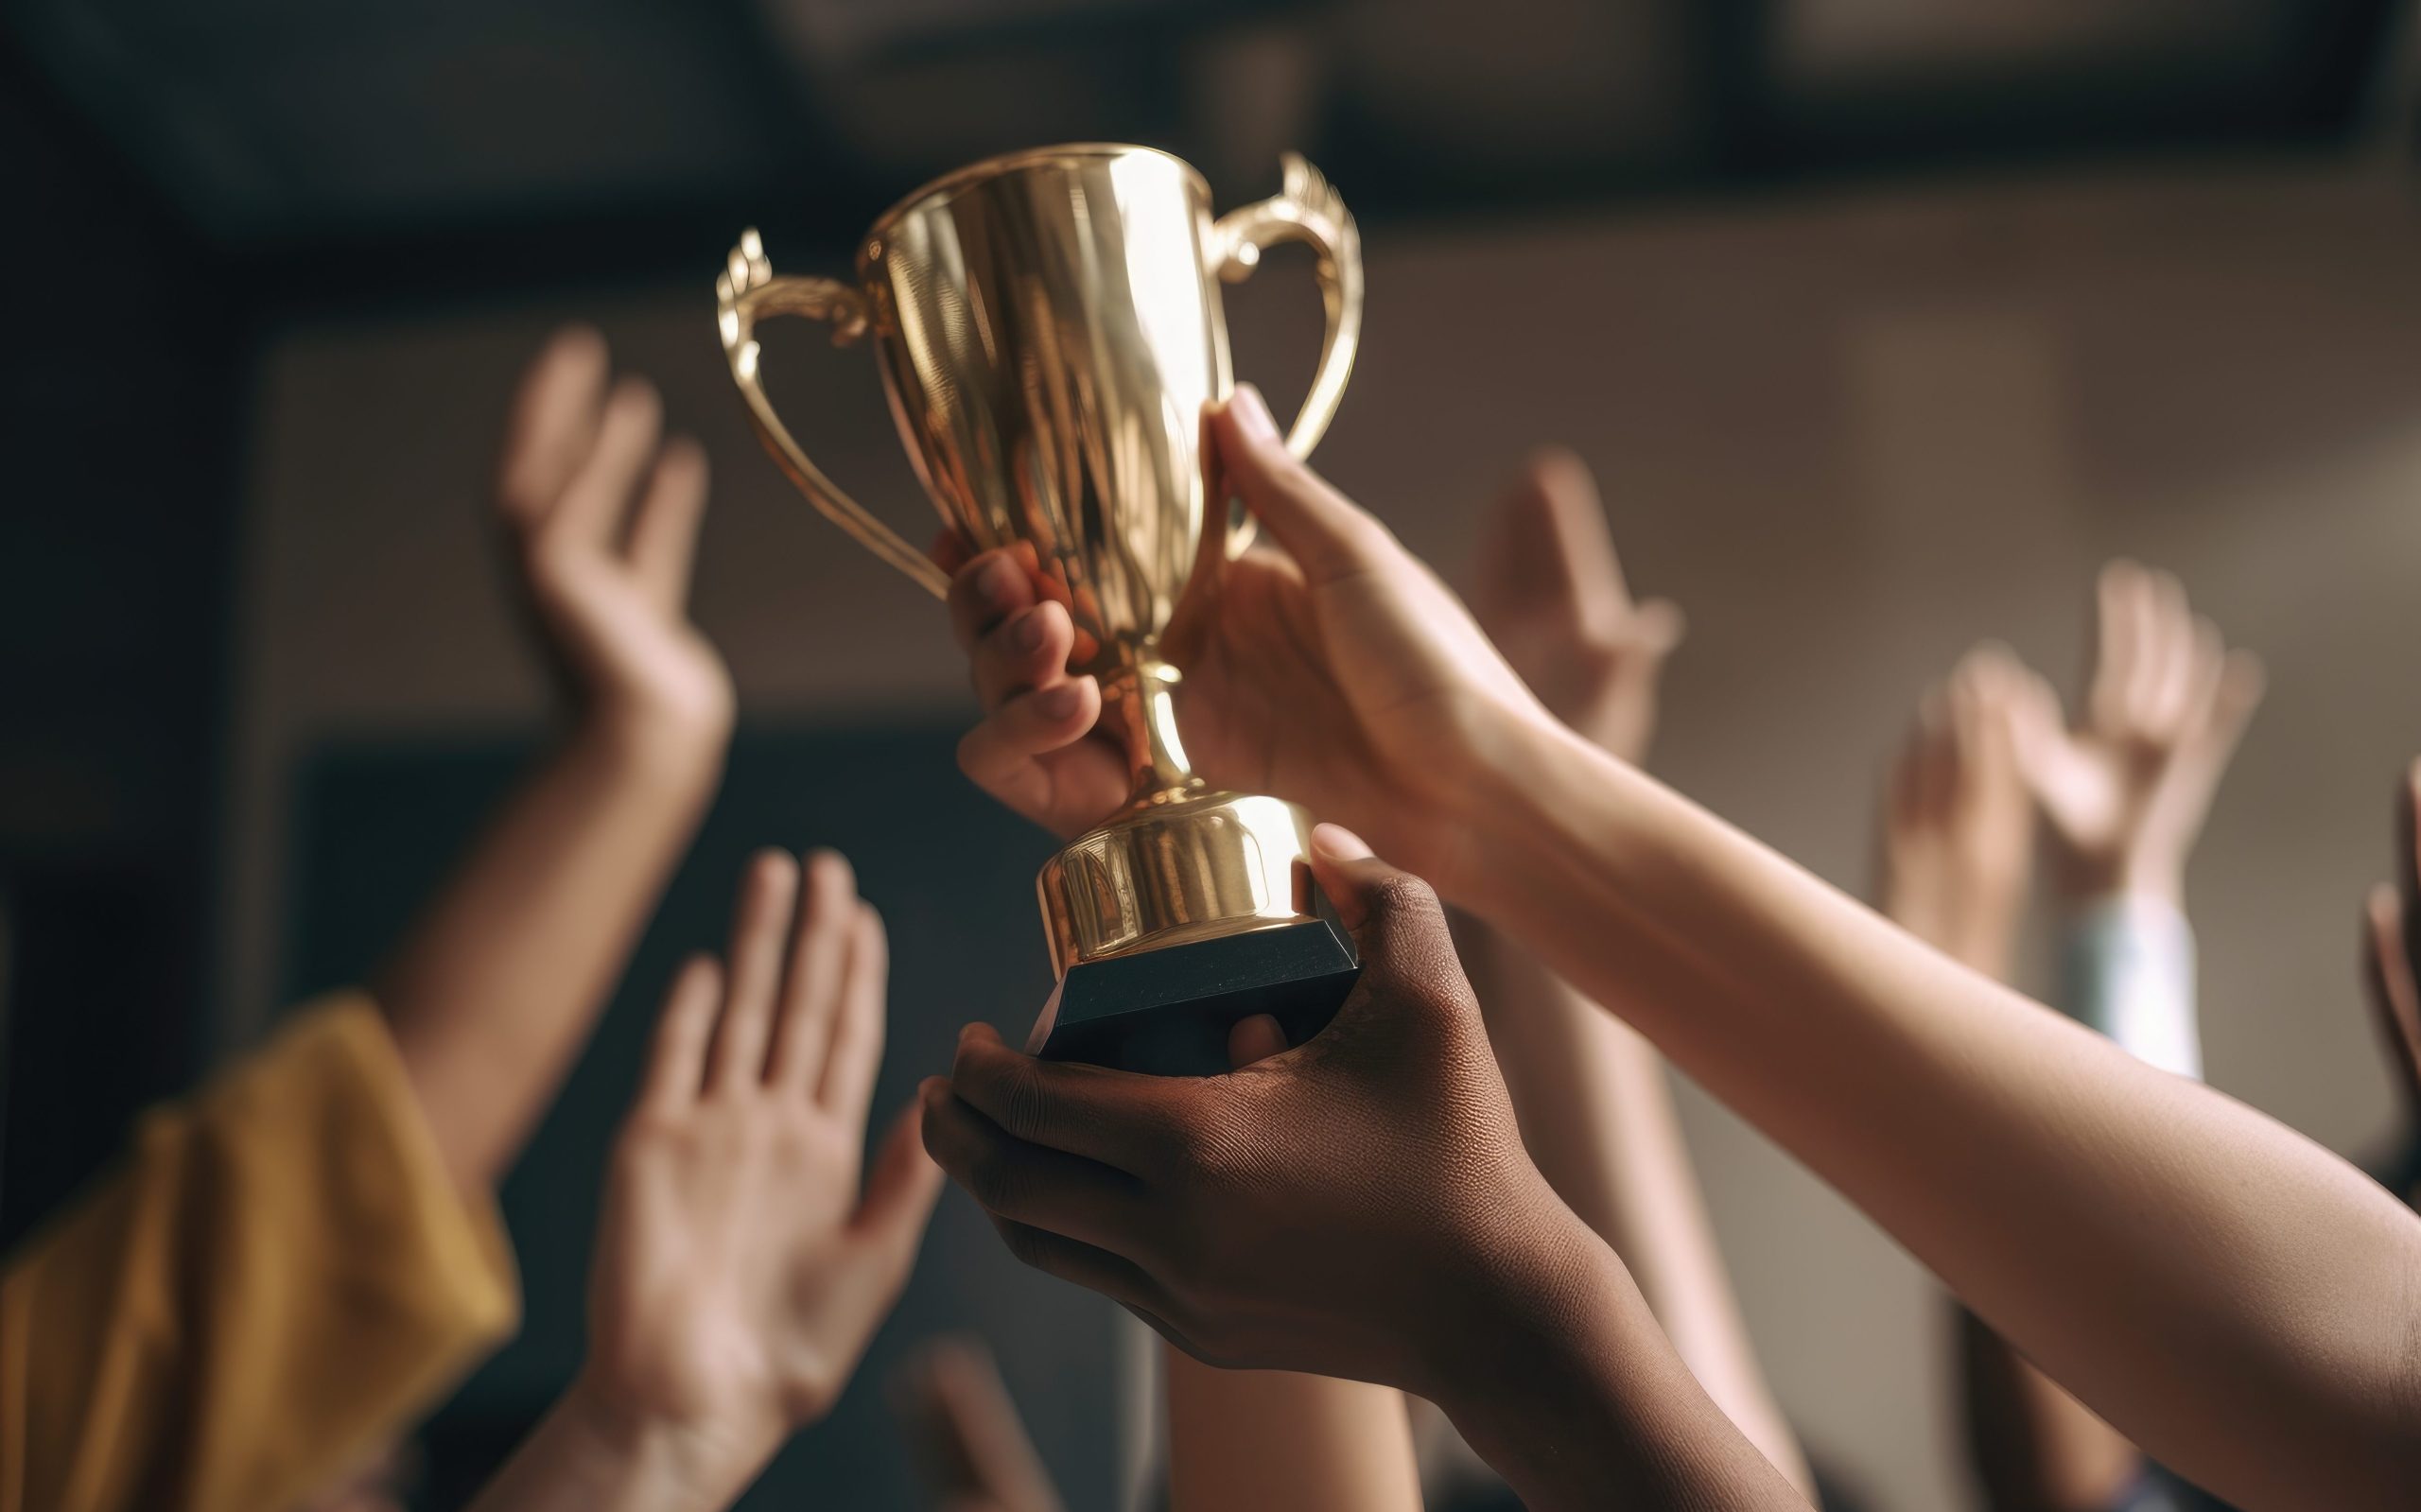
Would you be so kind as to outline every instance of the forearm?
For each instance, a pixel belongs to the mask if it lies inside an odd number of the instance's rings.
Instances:
[[[1472,796],[1490,819],[1456,899],[1518,935],[1585,990],[1623,999],[1636,1025],[1692,1074],[1861,1206],[1998,1329],[2154,1453],[2251,1506],[2313,1493],[2316,1473],[2345,1504],[2390,1504],[2421,1461],[2413,1347],[2421,1311],[2421,1224],[2337,1157],[2229,1099],[2144,1067],[2105,1042],[1916,943],[1834,890],[1664,790],[1554,730],[1525,730],[1497,776]]]
[[[582,1045],[671,871],[692,837],[720,776],[724,741],[599,722],[582,726],[511,799],[404,941],[374,986],[409,1072],[449,1165],[468,1187],[490,1185],[508,1167]]]
[[[1421,1504],[1413,1444],[1402,1395],[1391,1387],[1287,1372],[1220,1370],[1171,1347],[1163,1349],[1170,1428],[1170,1505],[1173,1512],[1195,1512],[1246,1506],[1276,1512],[1417,1512]]]
[[[471,1504],[467,1512],[718,1512],[740,1497],[778,1446],[726,1442],[618,1416],[583,1383],[574,1383]]]
[[[1509,1484],[1525,1505],[1541,1511],[1622,1505],[1687,1509],[1806,1508],[1807,1503],[1707,1396],[1658,1327],[1645,1301],[1612,1251],[1575,1225],[1576,1240],[1564,1245],[1554,1273],[1509,1288],[1499,1306],[1473,1305],[1471,1340],[1439,1362],[1442,1383],[1433,1394],[1466,1440]]]
[[[1661,1058],[1643,1036],[1559,979],[1528,951],[1488,925],[1474,925],[1466,954],[1531,1157],[1568,1207],[1619,1254],[1659,1324],[1701,1386],[1757,1449],[1806,1495],[1813,1489],[1803,1452],[1774,1399],[1750,1342],[1687,1152]]]

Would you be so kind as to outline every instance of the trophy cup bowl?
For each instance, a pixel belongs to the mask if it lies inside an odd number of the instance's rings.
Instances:
[[[717,283],[720,337],[761,441],[810,501],[875,554],[942,597],[947,574],[820,473],[776,414],[761,387],[756,323],[780,314],[827,321],[836,346],[871,337],[892,414],[918,476],[948,526],[971,552],[1023,543],[1077,629],[1078,670],[1100,677],[1106,723],[1123,738],[1134,784],[1126,804],[1044,865],[1036,883],[1057,983],[1029,1047],[1041,1054],[1170,1075],[1226,1071],[1228,1031],[1243,1016],[1270,1013],[1297,1043],[1325,1024],[1360,970],[1309,874],[1309,815],[1274,797],[1213,791],[1188,765],[1173,708],[1182,671],[1168,659],[1191,615],[1209,613],[1225,563],[1249,544],[1253,523],[1210,494],[1203,466],[1201,411],[1233,387],[1220,286],[1250,275],[1264,247],[1292,239],[1311,246],[1327,317],[1316,376],[1287,443],[1307,456],[1334,413],[1358,343],[1362,293],[1358,235],[1344,204],[1314,167],[1288,153],[1280,195],[1214,218],[1203,177],[1173,154],[1128,145],[1070,145],[991,158],[928,183],[878,219],[859,246],[856,281],[774,275],[756,232],[745,233]]]

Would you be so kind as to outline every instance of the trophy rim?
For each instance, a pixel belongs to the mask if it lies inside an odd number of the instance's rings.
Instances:
[[[1171,150],[1141,144],[1106,142],[1081,142],[1021,149],[988,157],[938,176],[902,197],[877,217],[862,239],[858,261],[862,268],[871,262],[895,224],[913,211],[926,206],[928,202],[944,203],[976,183],[1010,171],[1056,159],[1087,159],[1141,154],[1164,159],[1177,166],[1201,189],[1207,200],[1210,187],[1201,171]]]

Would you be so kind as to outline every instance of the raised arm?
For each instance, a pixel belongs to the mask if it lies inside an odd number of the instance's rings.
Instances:
[[[2243,1505],[2397,1506],[2421,1470],[2421,1222],[2328,1151],[2206,1087],[2164,1073],[1919,942],[1767,848],[1568,732],[1539,709],[1449,593],[1375,521],[1288,457],[1264,408],[1244,391],[1211,421],[1227,474],[1291,559],[1238,563],[1225,611],[1189,672],[1179,714],[1199,770],[1219,785],[1288,796],[1360,828],[1459,904],[1508,931],[1593,998],[1615,1000],[1667,1055],[1867,1211],[2026,1354],[2163,1461]],[[1001,705],[982,739],[1010,775],[1073,748],[1089,730],[1040,687]]]
[[[1705,1390],[1742,1431],[1806,1495],[1814,1490],[1803,1453],[1768,1386],[1751,1346],[1688,1156],[1661,1056],[1638,1033],[1574,989],[1529,952],[1488,925],[1473,925],[1463,950],[1530,1155],[1560,1197],[1621,1256],[1653,1313]],[[1667,600],[1632,601],[1587,466],[1568,452],[1537,457],[1486,524],[1472,608],[1481,627],[1551,714],[1621,760],[1642,766],[1656,724],[1660,673],[1683,631],[1681,612]]]
[[[670,989],[641,1091],[614,1153],[591,1277],[588,1358],[575,1382],[473,1504],[472,1512],[715,1512],[739,1497],[792,1432],[829,1410],[906,1279],[939,1187],[939,1174],[920,1150],[913,1106],[893,1121],[861,1183],[866,1117],[882,1049],[887,953],[880,918],[857,897],[847,863],[827,852],[801,867],[776,851],[756,860],[742,887],[726,960],[692,959]]]
[[[511,1163],[577,1053],[719,783],[733,716],[731,686],[719,656],[685,617],[692,558],[708,487],[704,452],[688,439],[661,440],[661,402],[646,381],[628,377],[610,387],[606,346],[594,331],[577,327],[558,335],[528,370],[510,419],[496,485],[497,509],[541,645],[566,683],[574,714],[565,737],[502,808],[393,953],[373,986],[444,1159],[466,1188],[491,1186]]]

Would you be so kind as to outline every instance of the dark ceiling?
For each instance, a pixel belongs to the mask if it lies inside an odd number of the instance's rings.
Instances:
[[[758,221],[788,242],[844,243],[886,203],[931,174],[998,150],[1061,139],[1136,139],[1169,146],[1202,165],[1227,199],[1267,189],[1280,148],[1305,148],[1368,217],[1447,217],[1490,208],[1731,191],[1857,175],[2212,149],[2326,149],[2368,124],[2396,8],[2381,0],[2007,0],[1988,6],[1906,0],[1336,0],[1316,4],[1083,0],[13,0],[6,13],[17,46],[70,113],[92,124],[193,227],[199,241],[271,286],[306,289],[340,261],[346,287],[404,289],[622,276],[714,260],[736,223]]]

